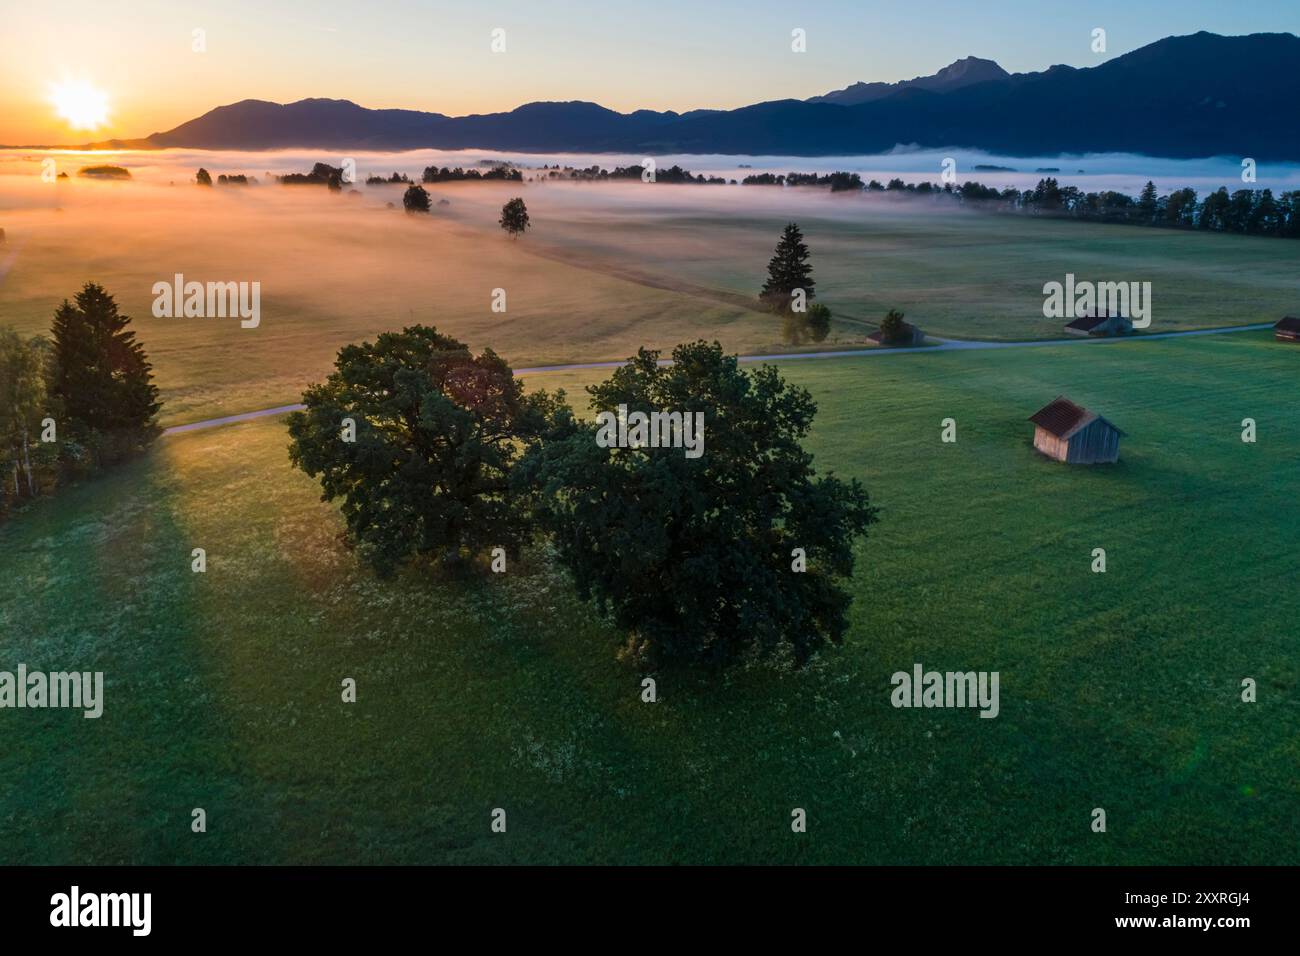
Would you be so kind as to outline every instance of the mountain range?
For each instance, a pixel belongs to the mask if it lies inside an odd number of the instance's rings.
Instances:
[[[993,61],[967,56],[934,74],[896,83],[860,83],[807,100],[776,100],[730,110],[616,112],[591,102],[533,102],[507,112],[456,117],[410,110],[368,109],[346,100],[307,99],[287,104],[248,100],[216,108],[173,129],[136,140],[93,144],[100,147],[241,149],[315,147],[336,150],[396,150],[420,148],[643,153],[706,153],[804,156],[881,153],[900,146],[978,148],[1000,155],[1023,156],[1122,151],[1177,159],[1225,155],[1276,161],[1300,160],[1300,37],[1286,33],[1227,36],[1205,33],[1166,38],[1090,68],[1057,65],[1041,72],[1010,74]]]

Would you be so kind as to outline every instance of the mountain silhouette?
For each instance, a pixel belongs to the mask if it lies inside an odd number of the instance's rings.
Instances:
[[[877,153],[899,146],[977,148],[1012,156],[1121,151],[1176,158],[1228,155],[1276,161],[1300,160],[1300,126],[1293,121],[1300,98],[1300,36],[1279,33],[1228,37],[1205,33],[1166,38],[1091,68],[1055,66],[1041,72],[1009,74],[992,61],[968,56],[931,76],[891,84],[861,83],[809,100],[775,100],[732,110],[615,112],[592,102],[534,102],[507,112],[456,117],[410,110],[367,109],[345,100],[309,99],[283,105],[253,99],[222,106],[173,129],[119,145],[155,148],[266,149],[292,147],[351,149],[475,148],[526,151],[764,154],[804,156]]]
[[[977,83],[1007,79],[1010,75],[993,61],[971,56],[954,62],[932,75],[919,77],[894,83],[874,82],[870,83],[858,82],[844,89],[810,98],[804,102],[829,102],[844,105],[854,105],[880,99],[906,88],[915,88],[939,92],[947,92]]]

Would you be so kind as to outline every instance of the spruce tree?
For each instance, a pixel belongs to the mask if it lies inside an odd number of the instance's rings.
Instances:
[[[760,294],[760,299],[766,302],[775,310],[784,312],[790,310],[794,289],[803,289],[807,301],[811,301],[815,296],[811,267],[808,261],[810,253],[797,224],[791,223],[786,226],[768,266],[768,278]]]
[[[1149,180],[1142,189],[1138,202],[1139,220],[1144,224],[1150,224],[1155,221],[1158,207],[1158,200],[1156,188],[1153,182]]]
[[[160,406],[157,387],[152,383],[152,368],[133,331],[129,331],[130,318],[120,313],[112,295],[96,283],[87,283],[70,304],[66,299],[56,311],[52,328],[53,358],[49,374],[48,391],[61,404],[71,433],[84,437],[94,433],[131,433],[134,438],[149,439],[156,433],[155,416]]]

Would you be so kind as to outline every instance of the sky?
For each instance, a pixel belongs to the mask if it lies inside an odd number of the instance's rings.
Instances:
[[[508,110],[534,100],[590,100],[617,110],[731,108],[766,100],[817,95],[860,81],[894,81],[932,72],[969,54],[995,60],[1011,72],[1042,70],[1055,63],[1089,67],[1169,35],[1195,33],[1300,32],[1300,1],[1262,0],[1234,4],[1218,0],[988,0],[838,0],[795,4],[765,0],[603,0],[416,2],[412,0],[218,0],[62,0],[54,4],[0,0],[0,143],[14,145],[76,143],[164,131],[218,106],[249,98],[288,102],[308,97],[347,98],[368,107],[420,109],[454,115]],[[64,120],[51,102],[52,90],[89,87],[104,95],[108,116],[93,129]],[[807,52],[791,52],[791,32],[805,30]],[[1095,28],[1106,30],[1106,52],[1092,51]],[[495,29],[504,30],[504,53],[491,50]]]

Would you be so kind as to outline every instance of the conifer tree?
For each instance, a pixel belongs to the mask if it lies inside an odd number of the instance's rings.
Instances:
[[[1138,202],[1139,220],[1144,224],[1150,224],[1155,221],[1158,207],[1158,200],[1156,188],[1153,182],[1149,180],[1142,189]]]
[[[152,382],[152,369],[142,346],[135,339],[135,333],[129,330],[130,318],[120,313],[112,295],[96,283],[87,283],[70,304],[66,299],[56,311],[52,328],[53,358],[49,372],[48,391],[63,409],[71,434],[86,437],[95,434],[117,433],[128,440],[149,440],[157,434],[154,418],[160,406],[157,387]]]
[[[790,310],[795,289],[803,289],[807,301],[811,301],[815,296],[811,267],[808,261],[810,254],[797,223],[790,223],[785,228],[768,266],[768,277],[760,294],[760,299],[768,303],[774,310],[784,312]]]

